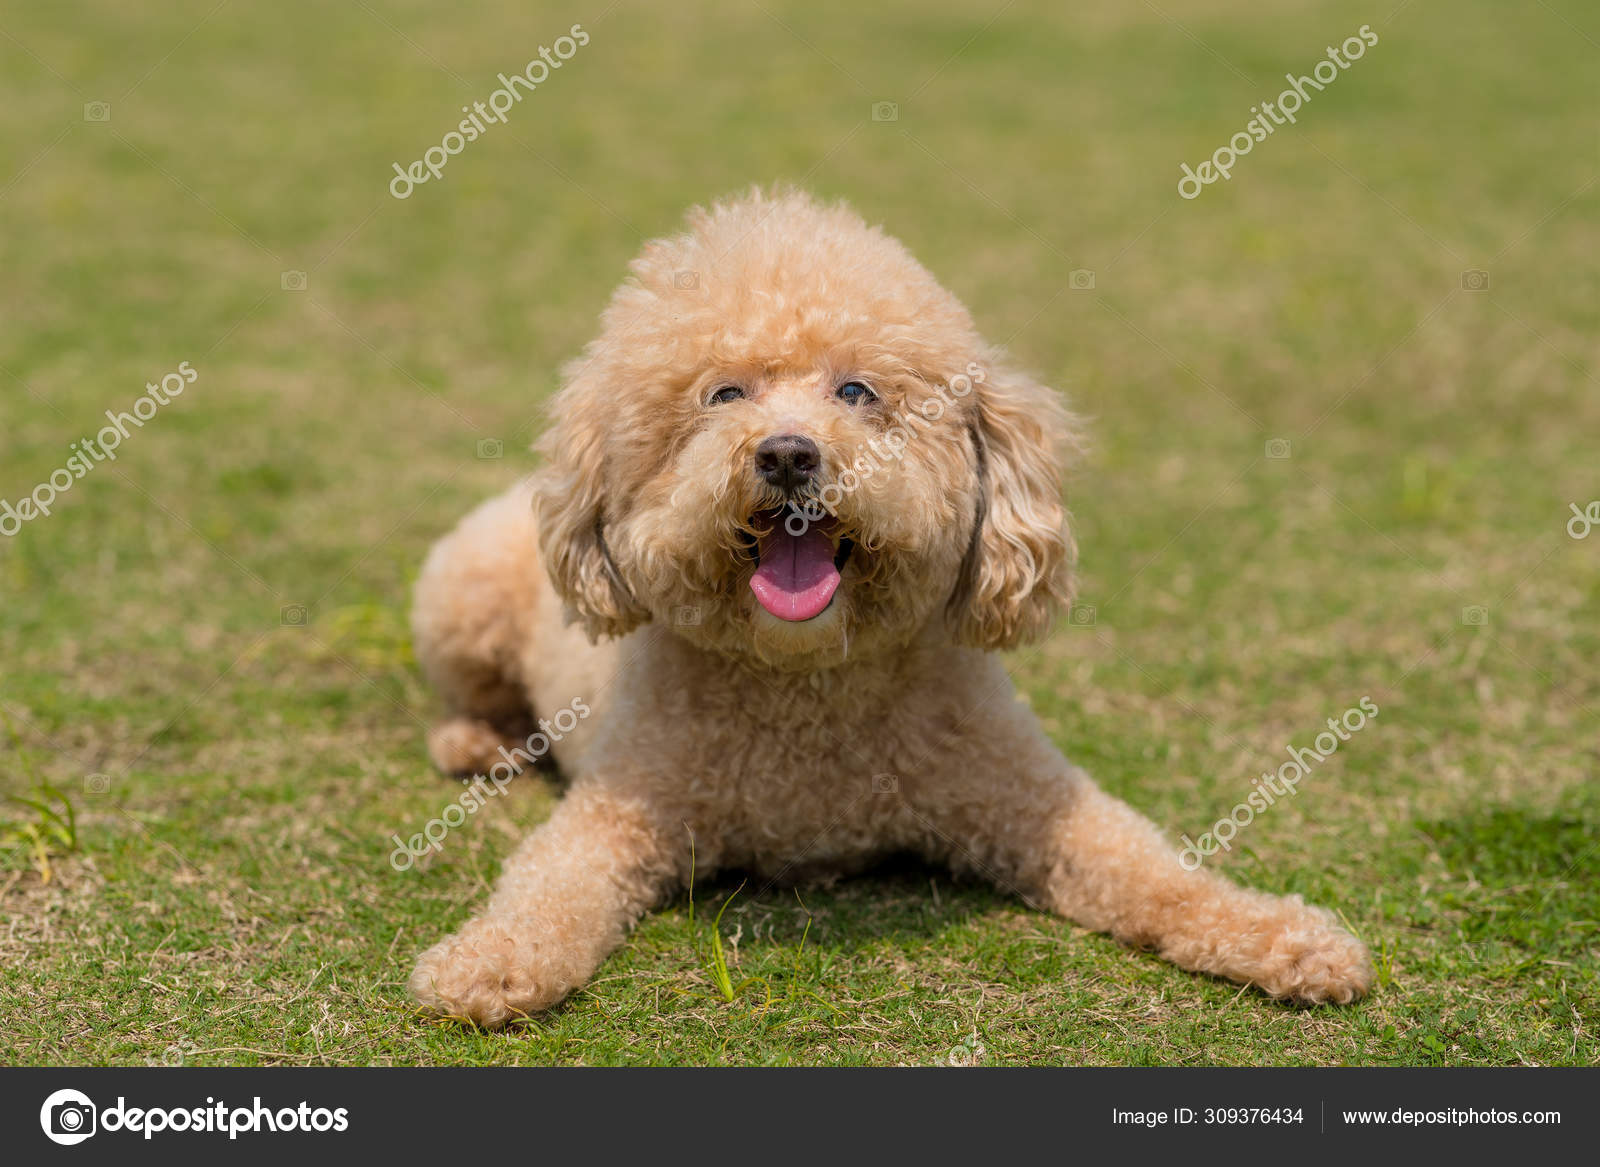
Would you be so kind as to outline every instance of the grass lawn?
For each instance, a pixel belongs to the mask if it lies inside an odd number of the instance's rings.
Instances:
[[[15,503],[180,361],[197,379],[0,547],[0,792],[27,799],[53,786],[76,813],[75,839],[21,801],[0,813],[0,1060],[12,1064],[1594,1064],[1600,1060],[1600,536],[1572,538],[1566,523],[1600,494],[1600,140],[1595,137],[1600,16],[1581,0],[1348,3],[1093,3],[585,2],[571,5],[92,0],[10,6],[0,23],[0,498]],[[473,504],[531,469],[542,405],[641,241],[672,229],[687,205],[777,179],[845,199],[901,237],[1005,343],[1092,418],[1094,450],[1069,486],[1083,552],[1081,613],[1010,666],[1064,751],[1169,831],[1197,836],[1246,796],[1253,778],[1366,696],[1382,713],[1217,858],[1240,881],[1336,906],[1379,955],[1380,986],[1357,1007],[1297,1011],[1128,950],[983,887],[912,866],[797,894],[720,879],[647,920],[593,982],[553,1014],[491,1035],[419,1017],[402,987],[416,953],[464,920],[519,837],[550,811],[560,787],[534,776],[472,818],[425,869],[395,872],[389,835],[417,831],[456,791],[427,767],[420,735],[435,710],[407,643],[408,590],[427,546]],[[1178,197],[1179,163],[1199,164],[1281,89],[1367,23],[1380,42],[1196,200]],[[390,197],[390,178],[576,21],[591,42],[407,200]],[[730,1001],[714,974],[714,927],[729,965]]]

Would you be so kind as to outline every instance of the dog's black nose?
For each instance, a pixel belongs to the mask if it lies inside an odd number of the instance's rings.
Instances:
[[[815,443],[804,435],[784,434],[769,437],[761,442],[755,454],[756,471],[768,484],[788,492],[808,483],[816,474],[820,463],[820,453]]]

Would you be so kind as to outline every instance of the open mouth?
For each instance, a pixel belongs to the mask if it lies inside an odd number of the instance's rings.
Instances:
[[[781,509],[762,512],[752,518],[752,525],[762,532],[753,549],[757,566],[749,584],[759,603],[770,614],[786,621],[801,622],[815,618],[828,608],[841,581],[841,573],[854,550],[855,542],[839,533],[837,523],[830,517],[813,523],[792,511]]]

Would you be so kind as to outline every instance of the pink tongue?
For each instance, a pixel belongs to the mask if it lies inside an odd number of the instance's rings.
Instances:
[[[813,525],[800,536],[791,535],[780,520],[759,542],[760,563],[751,580],[751,587],[763,608],[773,615],[788,621],[804,621],[815,617],[827,607],[840,581],[840,575],[833,562],[835,553],[829,536]]]

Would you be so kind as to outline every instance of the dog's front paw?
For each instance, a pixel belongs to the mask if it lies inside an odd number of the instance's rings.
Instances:
[[[1368,950],[1362,942],[1336,923],[1330,912],[1307,906],[1268,938],[1268,942],[1250,979],[1273,997],[1309,1004],[1333,1003],[1346,1004],[1368,993],[1374,974]]]
[[[559,972],[560,964],[533,935],[537,927],[529,922],[486,917],[472,920],[458,932],[422,954],[409,980],[410,991],[422,1005],[435,1013],[495,1028],[515,1017],[525,1016],[553,1007],[575,986]]]

